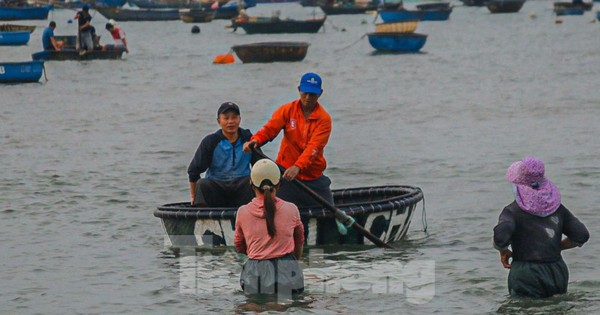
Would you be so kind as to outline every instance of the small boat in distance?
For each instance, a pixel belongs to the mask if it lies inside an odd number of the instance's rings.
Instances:
[[[425,45],[428,35],[416,33],[402,33],[380,32],[367,34],[369,42],[373,48],[374,48],[378,51],[384,52],[405,53],[417,53]]]
[[[289,62],[302,61],[306,56],[308,47],[310,44],[306,42],[262,42],[256,43],[237,45],[231,47],[238,57],[243,63],[258,63],[281,62]]]
[[[216,14],[216,10],[212,10],[203,8],[191,8],[187,9],[179,9],[179,15],[181,20],[186,23],[206,23],[210,22],[214,19]]]
[[[43,20],[47,19],[49,12],[53,7],[52,5],[47,5],[43,6],[28,6],[16,7],[0,6],[0,20],[6,21],[9,20]]]
[[[12,46],[25,45],[29,42],[30,38],[30,31],[0,31],[0,46]]]
[[[248,34],[269,34],[292,33],[317,33],[321,28],[326,20],[326,16],[316,19],[299,20],[274,18],[268,17],[251,17],[247,19],[233,19],[232,22],[233,32],[239,27],[243,29]]]
[[[328,4],[318,5],[324,13],[328,15],[356,14],[364,14],[368,11],[375,11],[378,7],[378,3],[374,1],[370,1],[366,2],[358,2],[350,3],[336,2]]]
[[[44,69],[42,61],[28,61],[24,62],[0,62],[0,83],[23,83],[38,82],[40,79]]]
[[[526,0],[489,0],[486,2],[486,6],[491,13],[512,13],[519,12],[524,4]]]
[[[65,42],[64,50],[56,51],[46,50],[37,52],[31,55],[33,60],[44,60],[48,61],[53,60],[59,61],[72,60],[94,60],[121,59],[125,50],[115,49],[103,51],[101,50],[92,50],[94,51],[80,53],[80,51],[76,50],[76,46],[77,36],[71,35],[54,36],[56,40]]]
[[[180,20],[179,9],[126,9],[111,7],[95,7],[96,10],[107,19],[112,19],[116,21],[159,21]]]

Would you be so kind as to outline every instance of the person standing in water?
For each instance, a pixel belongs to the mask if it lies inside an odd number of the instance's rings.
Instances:
[[[556,185],[545,177],[545,167],[542,161],[534,157],[526,157],[514,163],[507,170],[506,177],[514,186],[515,201],[504,208],[499,217],[498,223],[494,228],[494,247],[500,251],[500,261],[505,268],[510,269],[508,277],[508,289],[511,296],[518,296],[542,298],[567,292],[569,273],[567,266],[560,255],[563,250],[580,247],[589,240],[589,233],[585,225],[562,204],[559,190]]]

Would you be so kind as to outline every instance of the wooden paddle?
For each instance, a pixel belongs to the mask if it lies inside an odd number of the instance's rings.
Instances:
[[[332,211],[336,218],[344,224],[349,227],[353,226],[357,230],[365,237],[373,243],[379,247],[386,248],[391,248],[391,246],[385,243],[363,227],[359,224],[355,222],[353,218],[349,216],[343,211],[331,204],[326,200],[314,191],[300,181],[295,178],[292,182],[298,187],[302,190],[308,194],[322,205],[331,211]],[[271,159],[255,147],[254,143],[251,143],[250,147],[254,153],[258,156],[262,158]],[[285,172],[285,167],[278,165],[281,170]]]

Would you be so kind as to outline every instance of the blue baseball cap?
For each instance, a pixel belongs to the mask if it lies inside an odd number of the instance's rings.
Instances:
[[[321,77],[317,74],[312,72],[307,72],[309,73],[306,73],[301,77],[300,84],[299,88],[300,92],[307,93],[311,93],[320,95],[322,91],[322,86],[321,88],[322,81]]]

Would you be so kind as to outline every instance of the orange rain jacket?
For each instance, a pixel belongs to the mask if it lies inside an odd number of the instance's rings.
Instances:
[[[305,119],[302,109],[300,99],[280,106],[273,114],[270,120],[257,132],[251,137],[251,141],[256,140],[259,146],[276,138],[280,131],[284,129],[284,136],[281,143],[276,162],[286,168],[296,165],[300,168],[300,172],[297,176],[297,179],[305,181],[315,180],[321,177],[326,167],[326,161],[324,157],[324,148],[328,141],[332,128],[332,123],[330,115],[326,112],[324,108],[318,103],[308,119]]]

